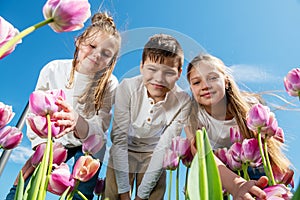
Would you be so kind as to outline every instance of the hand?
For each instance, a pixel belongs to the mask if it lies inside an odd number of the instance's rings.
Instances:
[[[79,117],[79,114],[65,101],[64,101],[60,96],[56,102],[56,106],[57,105],[63,110],[59,112],[55,112],[53,115],[53,117],[57,119],[56,126],[64,127],[63,131],[55,137],[58,138],[59,138],[68,133],[75,130],[76,125]]]
[[[135,200],[144,200],[142,199],[141,198],[137,196],[136,195]]]
[[[124,193],[120,194],[119,193],[120,199],[121,200],[131,200],[129,192]]]
[[[253,195],[263,200],[266,199],[266,193],[260,188],[263,188],[267,186],[268,182],[268,178],[264,176],[261,176],[259,180],[255,181],[256,180],[245,181],[240,183],[238,187],[237,189],[236,187],[236,192],[237,193],[233,194],[233,199],[236,200],[254,200],[255,198],[251,196]]]
[[[21,168],[23,169],[21,169],[24,180],[25,180],[32,174],[35,169],[31,163],[31,158],[33,157],[30,157],[26,162],[24,166]],[[19,176],[20,175],[18,175],[14,183],[14,185],[17,185],[18,184]]]

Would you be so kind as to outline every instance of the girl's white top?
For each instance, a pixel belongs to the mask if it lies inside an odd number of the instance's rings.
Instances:
[[[114,102],[114,93],[119,81],[117,79],[113,74],[109,79],[103,100],[103,104],[101,108],[98,112],[98,115],[95,111],[88,116],[83,113],[84,105],[77,102],[78,98],[84,91],[89,82],[92,81],[92,76],[79,73],[75,71],[74,81],[74,85],[71,89],[66,88],[72,67],[72,60],[54,60],[44,66],[40,73],[35,90],[42,90],[61,89],[65,92],[66,98],[67,103],[73,107],[81,116],[83,116],[88,123],[89,127],[88,136],[92,134],[102,134],[105,143],[107,138],[106,133],[109,127],[111,119],[111,109]],[[82,145],[82,141],[85,139],[80,140],[74,136],[73,132],[71,132],[56,140],[54,140],[62,143],[66,147],[76,147]],[[39,137],[31,130],[29,125],[27,123],[27,135],[31,141],[33,149],[37,145],[46,141]],[[88,103],[93,103],[91,102],[85,102]]]

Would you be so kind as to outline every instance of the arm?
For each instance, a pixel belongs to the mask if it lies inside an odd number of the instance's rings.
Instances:
[[[129,183],[129,175],[128,152],[128,133],[130,122],[131,117],[130,110],[130,104],[131,96],[126,81],[124,81],[116,88],[115,103],[114,112],[113,125],[111,135],[112,145],[110,153],[110,158],[112,159],[118,190],[121,199],[129,199],[130,184]]]
[[[165,151],[166,149],[170,148],[172,139],[180,134],[182,130],[184,123],[186,123],[187,117],[190,111],[190,103],[189,99],[185,99],[182,103],[178,114],[172,121],[170,125],[166,128],[159,141],[154,151],[148,167],[141,183],[138,189],[137,198],[135,199],[147,199],[155,186],[163,170],[163,162]]]

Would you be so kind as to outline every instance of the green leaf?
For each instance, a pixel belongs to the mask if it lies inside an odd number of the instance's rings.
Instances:
[[[290,200],[299,200],[300,198],[300,185],[298,185],[298,187],[296,191],[293,195],[292,199]]]
[[[22,173],[22,169],[19,174],[18,184],[16,189],[16,193],[14,199],[15,200],[22,200],[23,196],[24,188],[24,179]]]
[[[41,176],[41,162],[34,171],[33,175],[31,177],[24,193],[24,197],[23,198],[24,200],[28,199],[29,200],[38,198],[37,197],[37,195],[39,188]]]
[[[218,169],[215,161],[213,152],[211,148],[207,134],[204,128],[201,132],[199,129],[196,133],[196,143],[198,152],[195,156],[192,162],[188,179],[188,183],[187,187],[189,198],[191,200],[218,200],[223,199],[222,188],[221,182]]]
[[[69,186],[60,197],[59,200],[65,200],[68,193],[70,189],[70,186]]]

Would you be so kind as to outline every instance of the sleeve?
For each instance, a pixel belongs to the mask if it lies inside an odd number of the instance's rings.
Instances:
[[[107,85],[107,86],[103,99],[103,103],[97,115],[96,113],[92,118],[86,119],[87,122],[89,126],[88,136],[87,137],[93,134],[97,133],[101,134],[105,144],[107,138],[106,134],[110,124],[112,115],[111,111],[114,103],[115,90],[116,90],[118,83],[118,81],[116,77],[112,76]]]
[[[51,62],[44,66],[40,72],[37,83],[35,89],[36,90],[48,90],[50,89],[49,85],[50,81],[49,79],[50,67],[54,65],[54,62]],[[32,149],[34,149],[37,145],[41,143],[46,142],[46,139],[44,139],[40,138],[37,134],[33,132],[28,123],[26,119],[26,124],[27,128],[26,132],[27,136],[31,142]],[[30,111],[28,111],[28,115],[31,115]]]
[[[114,112],[113,125],[111,135],[112,145],[110,153],[110,156],[112,160],[118,188],[118,193],[124,193],[130,190],[129,178],[128,149],[128,133],[131,116],[130,111],[130,104],[131,98],[127,83],[124,81],[116,88],[115,103]]]
[[[140,185],[138,189],[138,196],[143,199],[148,199],[151,192],[155,186],[160,177],[160,176],[163,171],[163,162],[166,149],[170,148],[172,139],[175,137],[180,135],[183,127],[187,120],[188,115],[190,112],[190,107],[191,105],[188,97],[181,105],[182,105],[177,112],[174,119],[172,120],[170,125],[166,128],[160,139],[158,144],[155,149],[146,172]]]

